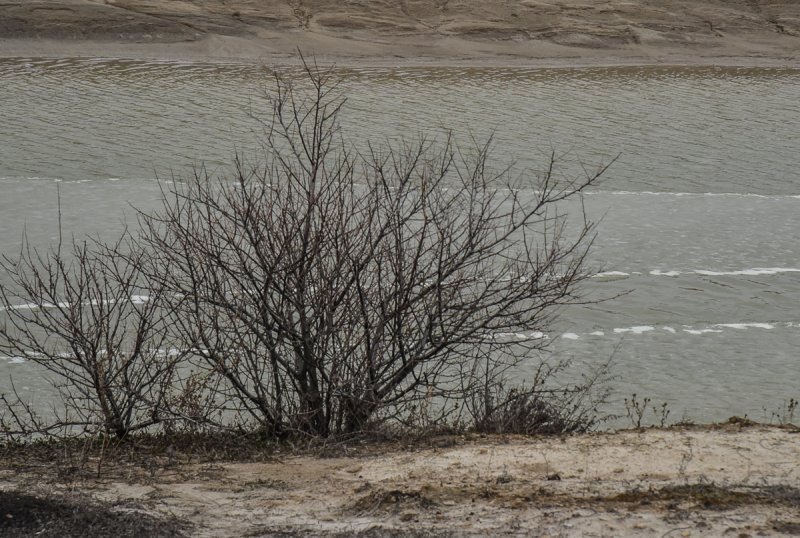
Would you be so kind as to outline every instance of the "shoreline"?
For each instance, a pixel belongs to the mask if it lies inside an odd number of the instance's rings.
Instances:
[[[686,68],[800,69],[800,50],[796,57],[774,56],[694,54],[671,50],[662,50],[657,54],[635,51],[606,50],[580,54],[544,54],[540,56],[521,56],[507,52],[476,55],[430,55],[408,56],[385,54],[355,55],[340,51],[316,54],[314,48],[300,48],[304,56],[324,65],[332,65],[347,69],[375,68],[398,69],[455,68],[494,69],[543,69]],[[301,62],[297,52],[266,50],[257,42],[243,43],[239,40],[231,52],[218,44],[217,40],[228,41],[224,36],[212,36],[201,42],[174,44],[161,43],[137,44],[117,42],[58,40],[9,39],[0,37],[0,60],[44,59],[48,60],[71,59],[134,60],[170,63],[191,63],[217,65],[299,66]]]

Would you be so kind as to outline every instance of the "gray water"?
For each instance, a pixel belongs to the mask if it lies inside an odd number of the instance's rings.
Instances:
[[[568,70],[418,69],[372,69],[344,71],[343,89],[347,96],[344,131],[360,143],[421,135],[440,136],[449,127],[463,140],[493,138],[496,163],[514,162],[516,171],[539,171],[553,150],[561,158],[563,175],[583,173],[620,156],[586,200],[587,211],[600,222],[590,264],[603,272],[588,284],[590,298],[619,297],[597,304],[566,309],[548,335],[553,357],[572,358],[579,369],[605,362],[613,355],[615,402],[610,409],[622,410],[621,399],[631,393],[669,404],[674,419],[684,416],[699,421],[722,420],[736,413],[760,419],[800,393],[800,249],[797,245],[800,227],[800,71],[768,69],[716,69],[628,68]],[[263,69],[246,65],[212,65],[130,61],[17,59],[0,61],[0,253],[15,253],[24,229],[33,242],[44,245],[57,238],[57,200],[61,198],[63,229],[73,233],[102,233],[136,219],[131,206],[148,207],[159,198],[159,182],[188,173],[198,163],[223,173],[234,151],[255,158],[258,124],[250,117],[264,112],[262,94],[269,81]],[[28,363],[0,359],[0,390],[8,387],[9,373],[17,386],[35,398],[47,386]]]

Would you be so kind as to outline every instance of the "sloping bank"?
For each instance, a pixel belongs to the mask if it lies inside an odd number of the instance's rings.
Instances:
[[[771,427],[734,420],[720,425],[624,431],[565,437],[463,436],[435,438],[393,445],[340,445],[312,455],[278,451],[240,461],[226,461],[168,450],[138,462],[89,460],[86,473],[67,472],[56,464],[18,465],[7,459],[0,474],[0,490],[30,493],[48,499],[81,494],[93,511],[104,505],[115,518],[132,513],[165,521],[160,535],[223,536],[458,536],[512,534],[539,536],[771,536],[800,534],[800,429],[791,426]],[[8,531],[16,515],[1,505],[0,534]]]
[[[7,0],[0,3],[0,56],[87,56],[216,60],[291,61],[299,48],[320,58],[347,64],[599,65],[668,63],[698,65],[798,65],[800,61],[800,3],[793,0],[658,0],[493,0],[428,0],[343,2],[336,0]]]

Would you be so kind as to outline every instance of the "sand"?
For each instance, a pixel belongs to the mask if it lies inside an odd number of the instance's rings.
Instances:
[[[239,0],[0,0],[0,57],[50,57],[93,56],[215,61],[295,62],[297,48],[324,61],[334,61],[342,65],[425,65],[544,66],[650,65],[657,64],[692,65],[800,66],[800,2],[793,0],[513,0]]]
[[[106,462],[100,477],[60,479],[53,469],[0,471],[0,489],[54,495],[82,493],[119,511],[132,511],[182,525],[192,537],[267,536],[477,536],[500,535],[547,536],[775,536],[800,534],[800,429],[728,423],[720,426],[620,431],[558,438],[484,437],[475,435],[438,438],[395,448],[380,446],[339,446],[324,456],[276,454],[259,463],[214,462],[192,463],[179,454],[155,458],[146,466]]]

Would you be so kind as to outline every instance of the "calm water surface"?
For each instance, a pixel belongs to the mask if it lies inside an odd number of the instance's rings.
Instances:
[[[549,335],[553,356],[573,358],[576,365],[598,365],[614,355],[617,411],[622,397],[632,392],[669,404],[673,416],[705,421],[746,413],[758,419],[800,393],[800,204],[800,71],[767,69],[622,69],[569,70],[377,69],[346,71],[344,85],[348,100],[343,129],[359,143],[441,133],[446,126],[465,138],[493,136],[497,164],[516,163],[516,170],[538,170],[554,149],[563,161],[562,174],[578,174],[621,156],[586,201],[590,215],[601,221],[591,264],[603,271],[586,289],[593,298],[620,296],[599,304],[567,309]],[[198,162],[223,172],[234,150],[255,157],[258,126],[249,115],[263,111],[263,90],[270,83],[263,69],[244,65],[209,65],[129,61],[0,59],[0,253],[15,253],[24,228],[35,242],[45,244],[55,238],[57,198],[61,194],[64,228],[73,233],[95,233],[118,228],[134,218],[130,204],[146,208],[159,198],[158,178],[184,175]],[[45,384],[28,363],[0,358],[0,389],[8,387],[9,377],[34,398],[43,398]]]

